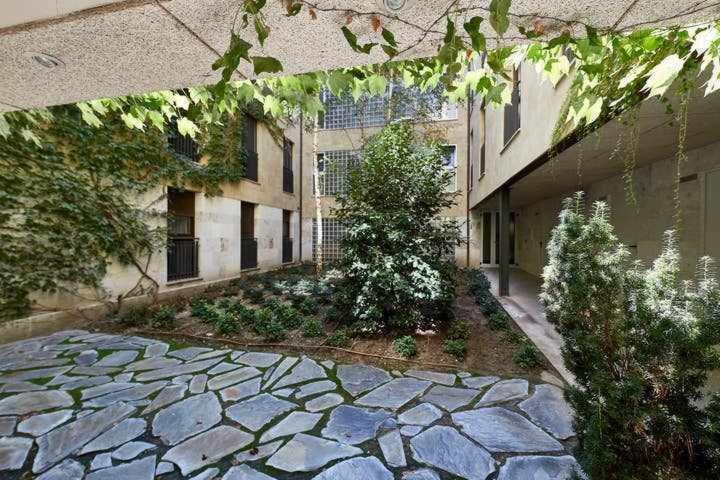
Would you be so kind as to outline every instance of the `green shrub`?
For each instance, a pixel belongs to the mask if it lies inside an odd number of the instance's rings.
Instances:
[[[535,368],[541,366],[543,362],[543,358],[541,353],[534,344],[527,340],[521,343],[522,344],[518,350],[513,354],[513,360],[516,365],[522,368],[529,369]]]
[[[446,339],[443,344],[443,351],[454,356],[459,360],[463,360],[466,356],[467,352],[466,342],[463,340],[458,340]]]
[[[214,326],[218,332],[224,335],[230,335],[238,333],[240,329],[240,324],[236,315],[229,311],[225,310],[219,310],[214,320]]]
[[[139,327],[145,325],[148,321],[150,316],[150,312],[148,306],[141,306],[139,307],[132,307],[125,312],[119,319],[120,323],[126,326],[133,327]]]
[[[467,274],[467,287],[469,296],[478,297],[484,295],[491,290],[491,284],[490,282],[482,270],[476,269],[470,269]]]
[[[337,347],[347,347],[350,343],[350,339],[346,329],[340,328],[333,332],[327,339],[325,343],[330,346]]]
[[[341,314],[339,309],[334,306],[330,306],[325,310],[324,314],[324,318],[326,322],[333,323],[339,323],[341,320]]]
[[[720,342],[720,286],[709,257],[700,260],[695,282],[684,281],[681,275],[681,259],[676,239],[670,231],[660,255],[648,269],[633,260],[631,252],[619,242],[610,223],[607,207],[598,201],[588,213],[581,194],[565,201],[548,246],[548,264],[545,268],[541,297],[548,320],[552,322],[564,339],[563,362],[575,376],[577,384],[568,387],[566,395],[575,413],[575,429],[578,434],[577,458],[590,478],[607,480],[692,479],[718,479],[720,473],[720,396],[709,395],[707,409],[698,406],[709,371],[720,368],[717,346]]]
[[[446,336],[446,338],[453,340],[468,340],[470,337],[470,326],[465,320],[457,319],[452,322]]]
[[[529,340],[522,334],[513,329],[509,328],[504,333],[505,339],[511,343],[519,345]]]
[[[302,326],[302,330],[303,336],[308,337],[322,337],[325,333],[323,324],[318,319],[312,318],[308,318],[304,320]]]
[[[175,308],[165,305],[157,309],[150,318],[150,327],[156,329],[170,330],[175,327],[176,313]]]
[[[285,327],[282,324],[270,310],[262,309],[255,313],[254,328],[255,332],[268,342],[278,341],[284,339],[286,335]]]
[[[509,327],[508,319],[505,313],[499,312],[494,312],[489,315],[488,320],[488,326],[493,330],[507,330]]]
[[[203,297],[195,297],[191,302],[191,315],[200,319],[206,318],[208,308],[211,304],[207,298]]]
[[[396,352],[400,355],[405,358],[410,358],[416,356],[418,352],[416,343],[415,339],[411,336],[403,336],[395,339],[394,345]]]
[[[248,301],[254,304],[258,305],[262,303],[264,298],[264,291],[260,288],[250,286],[244,290],[243,295]]]
[[[306,315],[312,315],[316,314],[319,310],[319,305],[317,301],[310,297],[306,297],[301,300],[295,303],[295,307],[301,314]]]

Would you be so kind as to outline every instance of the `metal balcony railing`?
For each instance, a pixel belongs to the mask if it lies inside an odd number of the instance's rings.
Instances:
[[[199,238],[168,238],[167,265],[167,279],[169,282],[191,278],[195,278],[199,276]]]
[[[293,242],[292,238],[288,237],[284,237],[282,240],[282,263],[289,263],[293,261]]]
[[[257,152],[246,150],[243,164],[244,168],[243,177],[250,180],[254,181],[258,181],[258,156]]]
[[[241,270],[257,268],[257,261],[258,245],[257,238],[241,238]]]

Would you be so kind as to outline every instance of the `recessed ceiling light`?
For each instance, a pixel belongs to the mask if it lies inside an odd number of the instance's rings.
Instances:
[[[401,10],[404,6],[405,4],[405,0],[384,0],[384,3],[387,8],[391,10],[396,11]]]
[[[59,59],[51,55],[42,53],[32,53],[30,56],[36,63],[46,68],[51,69],[64,66],[64,63]]]

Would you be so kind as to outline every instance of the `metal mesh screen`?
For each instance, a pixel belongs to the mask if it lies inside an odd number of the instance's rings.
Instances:
[[[338,219],[332,218],[322,218],[323,242],[323,262],[330,263],[340,260],[341,256],[341,241],[345,233],[345,227]],[[317,262],[317,219],[313,220],[313,260]]]
[[[323,101],[325,108],[324,114],[320,122],[321,127],[327,129],[355,128],[379,126],[384,125],[385,121],[386,96],[363,97],[356,103],[352,97],[348,95],[341,97],[336,97],[331,92],[327,91],[323,93]]]
[[[319,188],[321,195],[326,195],[331,196],[346,193],[347,184],[349,173],[358,166],[361,160],[358,151],[354,150],[334,150],[320,153],[318,158],[319,174]]]

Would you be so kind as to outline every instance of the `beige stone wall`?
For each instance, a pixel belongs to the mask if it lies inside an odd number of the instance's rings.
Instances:
[[[415,125],[421,134],[443,139],[443,143],[456,146],[457,166],[457,190],[456,204],[442,213],[443,216],[456,219],[464,232],[467,207],[468,152],[467,147],[467,111],[464,105],[458,105],[457,119],[422,122]],[[302,211],[303,241],[303,260],[310,261],[312,257],[312,242],[313,220],[315,216],[315,200],[313,194],[313,131],[305,131],[303,153],[302,157],[304,174],[303,179]],[[317,133],[318,152],[337,150],[361,150],[364,144],[379,128],[358,128],[354,129],[321,129]],[[337,203],[334,196],[321,197],[322,215],[331,218]],[[456,259],[459,265],[465,266],[466,252],[466,245],[456,248]]]
[[[605,198],[611,209],[611,222],[620,240],[629,246],[634,255],[649,266],[661,251],[663,235],[665,231],[674,227],[675,158],[669,158],[649,164],[636,170],[633,174],[634,189],[637,205],[632,205],[627,198],[624,182],[620,175],[609,178],[590,185],[586,189],[588,202],[593,202]],[[687,278],[692,277],[699,257],[708,254],[717,255],[720,246],[709,244],[706,240],[706,224],[718,220],[708,216],[717,215],[716,211],[706,211],[706,181],[708,173],[720,170],[720,142],[689,151],[687,163],[683,164],[682,175],[690,178],[680,185],[682,232],[680,239],[683,275]],[[556,224],[562,199],[574,192],[570,187],[565,195],[552,198],[518,209],[517,256],[519,267],[529,272],[539,276],[546,261],[546,248],[551,230]],[[692,174],[698,174],[694,180]]]

